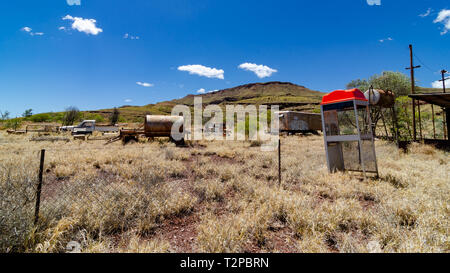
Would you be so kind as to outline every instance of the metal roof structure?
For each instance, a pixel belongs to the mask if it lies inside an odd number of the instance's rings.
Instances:
[[[435,105],[442,107],[443,111],[443,125],[444,139],[436,139],[435,123],[434,116],[434,110],[432,113],[433,125],[433,129],[434,139],[424,139],[422,135],[421,125],[420,125],[420,139],[423,140],[428,141],[428,143],[433,143],[445,149],[449,149],[450,145],[450,93],[446,93],[432,93],[412,94],[408,95],[411,99],[421,101],[431,104],[432,106]],[[415,119],[413,119],[414,135],[414,141],[416,141],[415,128],[416,126]],[[419,109],[419,124],[421,124],[420,114],[420,107]],[[413,106],[413,115],[415,115],[415,110]]]
[[[428,103],[440,106],[446,108],[450,108],[450,93],[426,93],[424,94],[413,94],[407,95],[411,98],[418,100],[424,101]]]

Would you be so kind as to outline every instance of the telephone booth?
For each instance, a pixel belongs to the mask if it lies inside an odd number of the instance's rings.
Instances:
[[[356,89],[350,90],[340,90],[334,91],[324,96],[322,100],[321,107],[322,123],[327,164],[330,172],[341,171],[348,171],[363,172],[365,177],[367,173],[375,173],[378,177],[378,170],[373,136],[368,101],[360,90]]]

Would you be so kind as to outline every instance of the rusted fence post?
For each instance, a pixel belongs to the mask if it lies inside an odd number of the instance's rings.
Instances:
[[[36,191],[36,195],[35,212],[34,224],[36,225],[38,221],[39,217],[40,202],[40,198],[42,186],[43,171],[44,165],[45,153],[45,149],[41,149],[40,163],[38,179],[38,183]]]

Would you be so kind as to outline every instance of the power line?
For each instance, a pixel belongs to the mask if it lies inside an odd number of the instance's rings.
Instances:
[[[414,56],[422,65],[433,73],[435,74],[439,74],[440,72],[440,70],[434,70],[432,69],[428,66],[414,53],[413,56],[414,54]]]

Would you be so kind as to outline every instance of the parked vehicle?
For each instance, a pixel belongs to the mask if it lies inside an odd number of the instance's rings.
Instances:
[[[79,125],[75,126],[63,126],[59,129],[62,131],[71,131],[72,135],[76,135],[91,134],[95,131],[104,132],[119,132],[119,127],[115,126],[97,126],[95,120],[83,120]]]
[[[60,129],[60,131],[73,131],[73,128],[76,126],[61,126]]]

